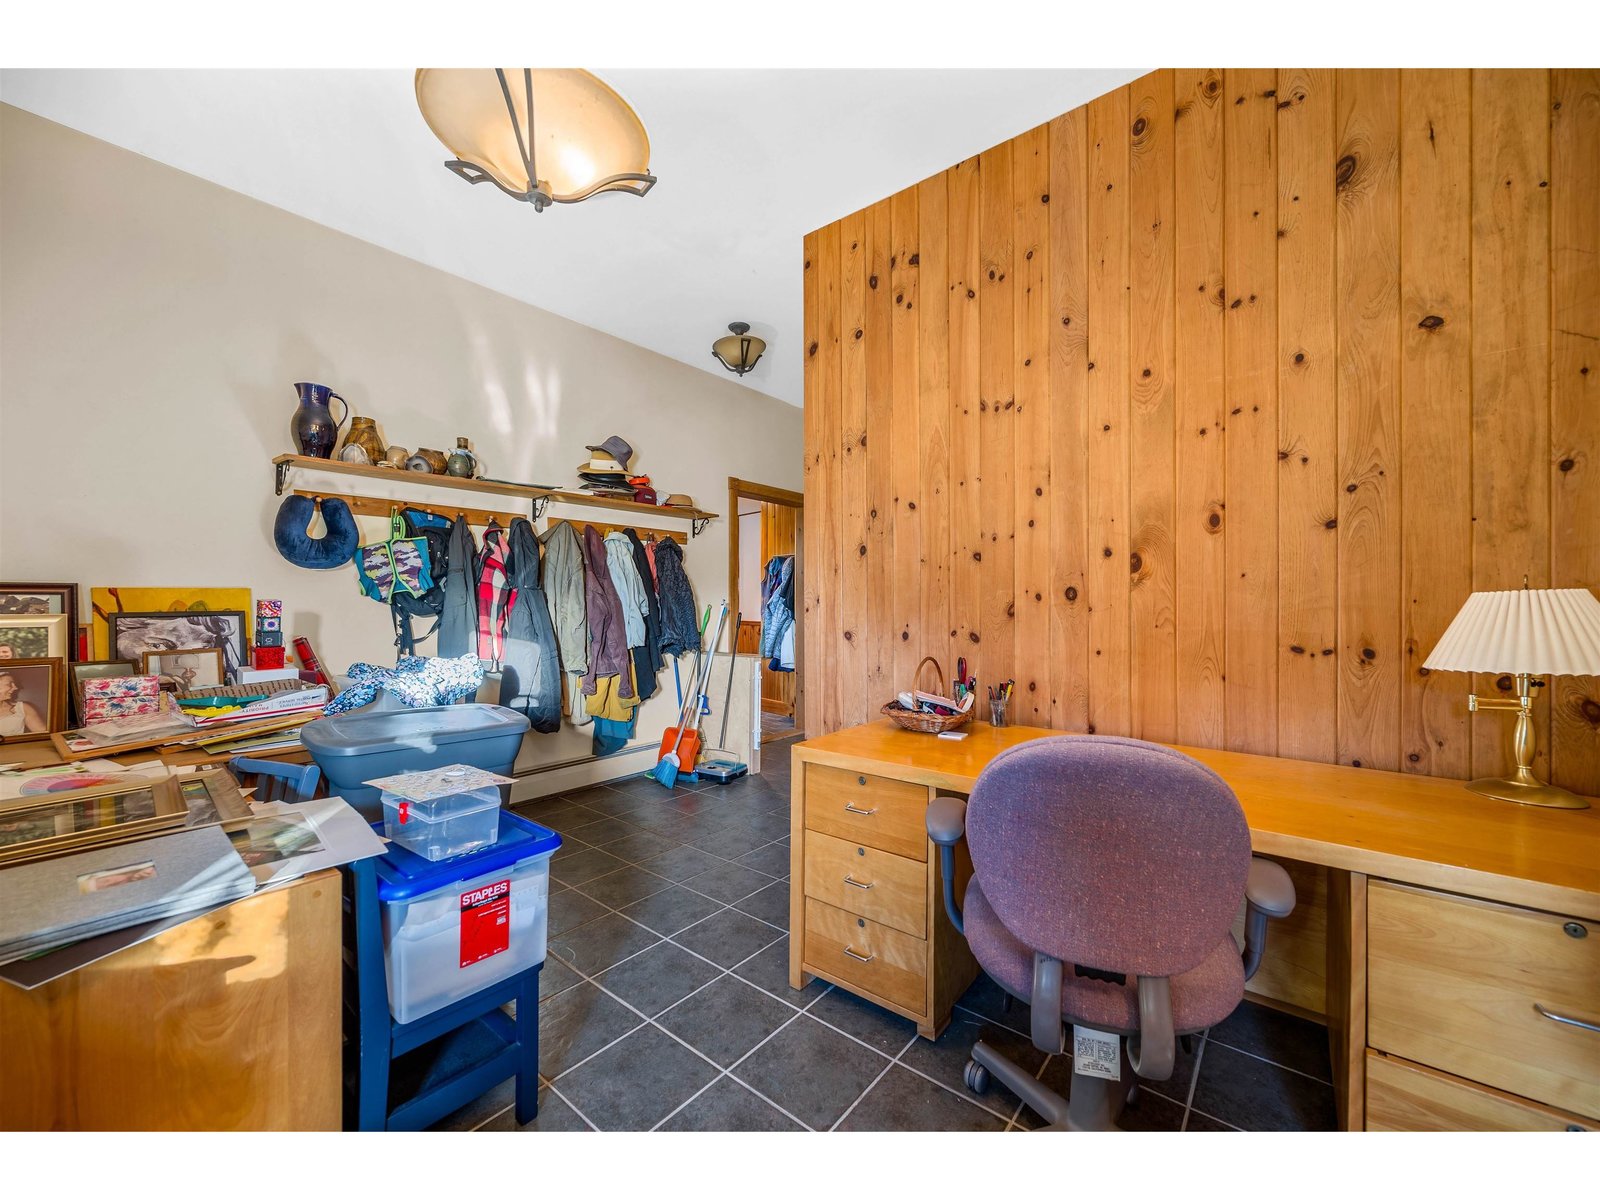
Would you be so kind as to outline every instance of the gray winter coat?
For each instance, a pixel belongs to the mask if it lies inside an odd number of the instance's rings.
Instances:
[[[477,552],[468,523],[464,517],[458,517],[451,528],[448,556],[448,569],[444,582],[444,600],[438,627],[437,653],[440,658],[456,658],[477,653],[477,598],[475,590]]]
[[[568,675],[587,674],[589,662],[589,634],[586,612],[583,555],[577,531],[569,522],[561,521],[554,524],[541,539],[544,545],[543,584],[563,669]]]
[[[556,638],[540,579],[539,543],[528,521],[519,517],[509,527],[507,577],[513,592],[500,663],[502,680],[499,703],[527,715],[534,731],[544,733],[554,732],[561,723],[562,681]]]

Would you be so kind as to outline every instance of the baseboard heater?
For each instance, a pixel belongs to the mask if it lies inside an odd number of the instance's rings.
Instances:
[[[543,764],[524,770],[511,772],[514,779],[524,779],[571,767],[615,760],[629,756],[642,754],[655,751],[659,747],[651,743],[641,742],[636,745],[626,747],[607,756],[586,755],[556,762]]]

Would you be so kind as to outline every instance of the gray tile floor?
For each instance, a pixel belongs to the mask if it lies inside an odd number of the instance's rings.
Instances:
[[[980,1098],[964,1088],[961,1077],[971,1045],[981,1036],[999,1045],[1060,1091],[1070,1082],[1070,1061],[1035,1051],[1027,1037],[1028,1012],[982,976],[963,997],[947,1031],[933,1044],[917,1037],[912,1023],[817,980],[798,993],[787,985],[789,745],[763,746],[764,773],[721,787],[667,791],[649,779],[624,780],[524,805],[518,811],[561,832],[565,843],[552,862],[549,952],[541,980],[540,1116],[524,1130],[1029,1130],[1039,1121],[997,1082]],[[1335,1125],[1326,1036],[1313,1024],[1248,1002],[1182,1054],[1171,1081],[1149,1084],[1122,1124],[1140,1130],[1325,1130]],[[515,1130],[509,1081],[440,1123],[442,1129]]]

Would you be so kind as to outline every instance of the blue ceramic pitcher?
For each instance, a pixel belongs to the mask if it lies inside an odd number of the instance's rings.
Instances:
[[[293,432],[302,455],[324,458],[331,458],[341,428],[348,416],[348,406],[344,398],[325,385],[307,382],[293,384],[299,400],[299,407],[294,417]],[[344,411],[336,423],[331,414],[329,399],[338,399]]]

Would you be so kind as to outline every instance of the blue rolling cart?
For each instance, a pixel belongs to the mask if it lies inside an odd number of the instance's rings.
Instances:
[[[499,841],[479,851],[432,863],[394,844],[384,856],[362,860],[343,868],[345,929],[345,1128],[364,1130],[424,1130],[508,1078],[515,1078],[515,1114],[520,1125],[537,1116],[538,1070],[538,987],[543,951],[531,966],[485,984],[433,1011],[402,1024],[391,1015],[383,930],[383,905],[409,901],[488,876],[509,874],[542,855],[544,910],[537,915],[538,941],[545,941],[549,857],[560,844],[559,834],[502,810]],[[475,965],[494,975],[499,969],[491,958]],[[515,1017],[503,1010],[513,1003]]]

